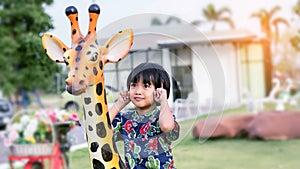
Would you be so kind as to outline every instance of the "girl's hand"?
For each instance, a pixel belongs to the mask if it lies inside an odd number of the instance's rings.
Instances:
[[[118,102],[123,105],[125,106],[126,105],[130,102],[129,93],[128,91],[121,91],[119,94]]]
[[[163,83],[161,87],[156,89],[154,92],[154,99],[157,103],[161,104],[163,102],[167,101],[167,92],[163,87]]]
[[[119,97],[116,103],[109,109],[109,113],[111,121],[112,122],[116,115],[130,102],[129,93],[128,91],[122,91],[119,93]]]

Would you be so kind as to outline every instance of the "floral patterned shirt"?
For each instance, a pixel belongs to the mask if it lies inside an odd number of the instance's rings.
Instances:
[[[116,141],[120,140],[124,140],[124,147],[125,159],[127,168],[134,169],[175,169],[173,156],[171,149],[171,142],[176,140],[179,136],[179,124],[175,121],[175,126],[173,130],[167,133],[162,132],[159,123],[159,114],[160,112],[157,108],[140,117],[136,111],[132,111],[124,113],[118,113],[112,123],[114,127],[114,136]]]

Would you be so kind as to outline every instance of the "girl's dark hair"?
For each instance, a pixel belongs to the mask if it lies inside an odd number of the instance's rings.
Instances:
[[[143,80],[143,83],[146,84],[150,84],[151,81],[153,85],[154,83],[155,89],[162,87],[161,86],[161,84],[163,84],[163,88],[167,91],[167,98],[169,97],[170,91],[170,81],[169,76],[165,69],[160,65],[155,63],[147,62],[140,64],[132,70],[127,79],[127,85],[128,91],[130,88],[130,83],[136,83],[140,80]]]

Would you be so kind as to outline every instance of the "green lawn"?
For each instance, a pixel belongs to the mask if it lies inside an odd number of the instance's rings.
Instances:
[[[200,119],[205,117],[201,117],[195,120],[191,120],[180,122],[181,130],[181,135],[178,141],[173,144],[173,150],[175,161],[177,168],[182,169],[192,168],[193,169],[300,169],[300,139],[284,141],[272,141],[250,140],[246,138],[232,139],[220,139],[201,141],[192,137],[191,131],[193,127]],[[87,148],[70,153],[71,163],[71,167],[75,169],[85,169],[89,168],[89,158]],[[245,112],[245,107],[229,110],[223,113],[241,113]]]
[[[210,140],[200,144],[199,141],[188,135],[181,143],[174,147],[174,151],[175,161],[178,168],[220,169],[300,169],[300,163],[299,158],[300,154],[300,140],[276,141],[264,141],[241,139],[228,139]]]

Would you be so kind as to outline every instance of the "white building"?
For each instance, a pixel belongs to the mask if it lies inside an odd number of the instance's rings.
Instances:
[[[193,94],[193,99],[202,107],[232,107],[240,104],[244,98],[245,93],[254,97],[263,97],[265,93],[264,71],[262,46],[256,35],[246,30],[231,30],[211,32],[201,32],[192,26],[181,24],[176,25],[154,26],[145,29],[134,29],[135,37],[133,46],[129,55],[123,60],[116,64],[108,64],[105,68],[105,80],[107,84],[122,90],[126,89],[126,80],[129,73],[137,64],[144,62],[155,62],[161,64],[176,80],[180,86],[182,98],[187,98],[189,94]],[[113,29],[109,29],[109,33],[105,35],[113,34]],[[107,39],[102,37],[102,41]]]

